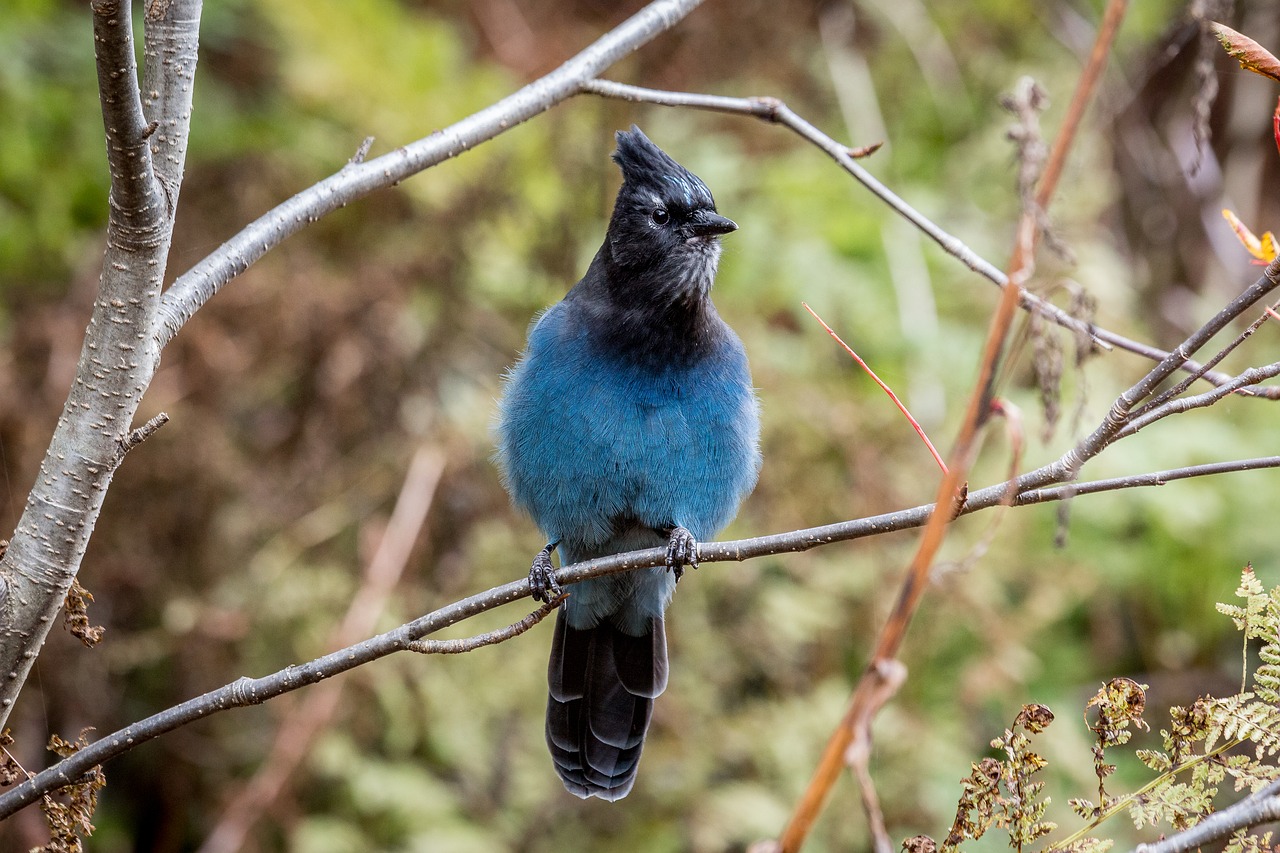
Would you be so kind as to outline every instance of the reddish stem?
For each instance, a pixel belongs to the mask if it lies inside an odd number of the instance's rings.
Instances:
[[[924,430],[895,393],[867,364],[808,304],[801,302],[802,306],[818,321],[827,332],[862,368],[879,386],[890,398],[906,418],[923,441],[944,474],[947,474],[947,466]]]

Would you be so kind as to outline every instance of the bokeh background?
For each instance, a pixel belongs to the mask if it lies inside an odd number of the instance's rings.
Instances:
[[[260,675],[328,651],[418,450],[445,460],[427,520],[377,625],[386,629],[449,601],[522,576],[542,540],[508,505],[490,458],[494,402],[530,319],[576,281],[599,243],[616,188],[611,132],[634,122],[707,182],[741,231],[726,239],[716,304],[746,342],[764,410],[761,483],[726,537],[778,532],[917,505],[932,499],[937,469],[899,414],[799,306],[806,300],[898,390],[944,449],[962,408],[996,289],[922,239],[816,151],[780,129],[751,120],[577,98],[457,159],[327,217],[262,259],[208,304],[170,346],[141,412],[173,417],[118,473],[80,575],[107,639],[89,651],[60,629],[52,634],[10,723],[25,767],[43,767],[48,733],[107,732],[243,675]],[[344,676],[336,714],[249,833],[251,851],[736,850],[780,831],[864,662],[916,537],[903,533],[736,565],[715,564],[685,578],[668,621],[673,663],[634,793],[620,804],[582,803],[561,791],[541,742],[548,624],[515,641],[459,657],[394,656]],[[1150,684],[1151,712],[1239,685],[1240,639],[1212,605],[1230,597],[1247,560],[1269,586],[1280,580],[1274,520],[1280,475],[1263,471],[1075,500],[1062,549],[1055,506],[1008,512],[989,551],[972,563],[992,514],[959,521],[903,655],[911,678],[878,718],[872,768],[893,836],[946,833],[964,775],[1026,701],[1050,704],[1059,720],[1042,739],[1055,816],[1067,823],[1066,798],[1096,793],[1081,706],[1104,679],[1124,674]],[[608,75],[644,85],[739,95],[772,94],[851,145],[887,141],[866,165],[902,196],[999,266],[1005,262],[1018,205],[1000,95],[1031,74],[1051,93],[1045,128],[1057,128],[1100,15],[1101,1],[713,0]],[[642,5],[584,0],[231,0],[206,4],[190,151],[169,274],[178,275],[263,211],[340,167],[369,135],[374,155],[451,123],[549,70]],[[1083,288],[1104,326],[1169,348],[1258,275],[1218,214],[1227,205],[1258,231],[1280,225],[1279,161],[1269,127],[1278,89],[1205,44],[1181,1],[1134,2],[1052,213],[1073,263],[1042,252],[1038,285],[1064,306]],[[14,526],[70,382],[101,261],[107,182],[86,3],[11,0],[0,20],[0,535]],[[109,764],[92,851],[181,851],[198,849],[300,709],[297,695],[188,726]],[[1087,478],[1274,453],[1275,404],[1231,399],[1214,409],[1169,420],[1112,449],[1085,471]],[[1048,438],[1026,348],[1003,391],[1026,412],[1027,467],[1058,457],[1147,366],[1124,352],[1098,355],[1076,371],[1074,342],[1055,331],[1064,353],[1063,420]],[[813,836],[812,851],[869,849],[855,785],[844,779]],[[1280,8],[1268,0],[1242,0],[1218,14],[1272,49],[1280,48]],[[41,815],[32,808],[0,825],[2,849],[44,843]],[[1010,446],[998,432],[988,440],[973,485],[999,480]],[[1275,329],[1264,327],[1228,366],[1280,359]],[[463,626],[468,634],[517,620],[524,610],[513,607]],[[1197,144],[1195,114],[1208,108],[1212,142]],[[1143,777],[1130,758],[1116,788]],[[1106,831],[1133,840],[1122,819]]]

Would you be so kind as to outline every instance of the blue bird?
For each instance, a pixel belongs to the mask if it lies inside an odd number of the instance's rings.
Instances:
[[[581,281],[532,325],[526,349],[506,379],[497,422],[498,462],[513,502],[532,516],[550,542],[535,559],[529,580],[536,599],[558,592],[549,555],[558,548],[563,565],[638,549],[667,546],[667,566],[618,574],[577,583],[558,613],[549,664],[546,739],[557,771],[569,793],[612,801],[625,797],[633,786],[654,700],[666,689],[668,672],[664,614],[685,564],[697,566],[697,541],[713,538],[732,518],[755,485],[760,465],[758,407],[743,346],[709,299],[721,249],[718,238],[738,226],[719,214],[707,185],[662,151],[635,126],[618,134],[614,159],[624,176],[604,241]]]

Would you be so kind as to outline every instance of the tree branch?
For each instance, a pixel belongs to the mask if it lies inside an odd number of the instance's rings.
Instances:
[[[656,0],[552,72],[503,99],[449,127],[372,160],[348,163],[338,172],[303,191],[254,221],[173,283],[162,299],[156,343],[162,349],[193,314],[225,285],[280,242],[312,222],[377,189],[389,187],[503,133],[580,92],[584,83],[683,19],[704,0]]]
[[[153,130],[144,117],[138,84],[129,3],[116,0],[97,0],[91,5],[97,70],[111,179],[107,241],[100,282],[73,382],[38,475],[8,549],[0,561],[0,671],[9,674],[0,684],[0,728],[6,721],[34,661],[61,608],[80,565],[114,471],[123,458],[132,420],[159,359],[152,332],[173,227],[147,144]],[[169,12],[190,6],[188,2],[174,2]]]
[[[777,843],[783,853],[797,853],[825,805],[841,769],[847,765],[847,751],[857,732],[875,714],[879,681],[875,674],[883,665],[896,659],[924,593],[933,561],[945,538],[951,520],[965,503],[963,490],[970,467],[978,451],[980,433],[992,414],[997,376],[1014,316],[1034,268],[1035,251],[1047,202],[1054,192],[1057,173],[1043,175],[1034,204],[1025,204],[1018,221],[1005,286],[990,320],[978,371],[958,433],[935,497],[936,510],[929,516],[904,576],[893,608],[879,632],[869,663],[855,686],[845,712],[829,738],[811,778]],[[1072,146],[1080,115],[1091,98],[1102,68],[1088,67],[1079,80],[1069,116],[1053,144],[1054,158],[1061,161]],[[1089,65],[1103,65],[1108,55],[1127,0],[1109,0],[1104,26],[1099,30]],[[1074,469],[1067,468],[1067,474],[1074,477]]]
[[[155,131],[148,138],[156,176],[164,192],[167,216],[171,221],[175,213],[184,170],[189,135],[195,72],[197,64],[202,0],[169,0],[165,3],[149,3],[144,20],[143,110]]]
[[[1227,345],[1223,347],[1196,372],[1192,373],[1176,384],[1133,411],[1135,415],[1141,415],[1148,411],[1185,392],[1196,379],[1219,363],[1254,334],[1269,317],[1274,313],[1273,308],[1280,307],[1280,302],[1268,309]],[[1243,394],[1252,395],[1257,389],[1242,390]]]
[[[568,593],[562,593],[545,602],[538,608],[519,621],[503,628],[468,638],[445,640],[420,639],[409,643],[408,650],[422,654],[462,654],[487,646],[501,643],[523,634],[539,623],[564,602],[568,597]]]
[[[1149,473],[1023,491],[1015,498],[1015,505],[1020,506],[1067,499],[1074,495],[1084,495],[1139,487],[1162,486],[1170,482],[1183,479],[1246,471],[1280,468],[1280,456],[1274,456],[1205,464]]]
[[[1170,400],[1140,416],[1130,418],[1128,424],[1116,434],[1116,440],[1133,434],[1149,425],[1170,415],[1212,405],[1230,394],[1242,392],[1258,383],[1280,375],[1280,361],[1271,364],[1249,368],[1227,383],[1197,395]]]
[[[1116,398],[1103,421],[1096,429],[1061,460],[1067,467],[1068,479],[1075,476],[1081,466],[1123,435],[1135,421],[1131,414],[1136,406],[1154,393],[1161,383],[1187,364],[1191,356],[1238,316],[1280,284],[1280,257],[1267,266],[1262,276],[1201,327],[1189,336],[1136,383]],[[1145,417],[1149,418],[1175,403],[1166,403]]]
[[[768,96],[730,97],[652,89],[595,78],[583,84],[582,92],[620,100],[749,116],[785,127],[821,150],[879,199],[967,267],[1003,289],[1009,283],[1006,274],[980,256],[958,238],[943,229],[886,187],[857,162],[852,150],[828,136],[793,111],[780,99]],[[1095,344],[1107,349],[1118,348],[1157,362],[1169,356],[1168,352],[1081,320],[1054,304],[1024,290],[1019,297],[1019,307],[1030,312],[1037,312],[1062,327],[1088,336]],[[1231,380],[1230,375],[1214,371],[1187,359],[1181,369],[1212,384],[1221,385]],[[1279,388],[1252,389],[1252,396],[1280,399]]]
[[[523,578],[455,602],[397,628],[315,659],[256,679],[243,678],[144,719],[104,737],[0,795],[0,821],[48,793],[73,782],[90,769],[177,728],[226,710],[254,705],[337,675],[395,652],[415,650],[416,641],[446,627],[529,596],[528,580]],[[779,534],[699,545],[700,564],[739,562],[756,557],[804,551],[821,546],[922,526],[933,513],[932,503],[876,516]],[[1051,465],[1019,476],[1017,506],[1054,501],[1076,495],[1160,485],[1174,480],[1280,467],[1280,456],[1196,466],[1073,485],[1070,489],[1038,488],[1030,484],[1046,485]],[[561,568],[554,576],[563,587],[610,574],[665,565],[666,549],[660,547],[605,557]],[[971,493],[957,515],[966,515],[999,505],[1009,493],[1009,483],[1001,482]]]

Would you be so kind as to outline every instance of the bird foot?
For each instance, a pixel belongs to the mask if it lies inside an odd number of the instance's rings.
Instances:
[[[672,571],[677,581],[683,576],[685,565],[693,566],[694,570],[698,568],[698,543],[690,531],[682,526],[676,526],[670,533],[666,558],[666,567]]]
[[[560,597],[562,593],[561,588],[555,578],[555,569],[551,561],[551,554],[555,547],[554,543],[546,546],[535,556],[529,574],[529,583],[531,596],[536,600],[544,603]]]

